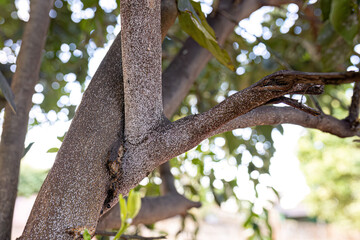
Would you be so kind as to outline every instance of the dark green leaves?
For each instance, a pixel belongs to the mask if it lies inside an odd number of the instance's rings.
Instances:
[[[320,5],[320,6],[322,13],[322,17],[323,21],[326,21],[329,17],[331,9],[331,4],[332,0],[321,0]]]
[[[216,39],[215,34],[213,30],[208,24],[204,15],[201,9],[200,3],[187,0],[178,0],[179,20],[181,28],[187,33],[201,46],[209,50],[218,61],[230,69],[234,71],[234,67],[228,54],[225,50],[220,47]]]
[[[0,71],[0,89],[5,98],[9,104],[14,113],[16,113],[16,108],[14,100],[14,95],[6,79]]]
[[[31,142],[26,148],[25,146],[23,157],[26,155],[31,148],[34,143],[35,142]]]
[[[335,31],[345,39],[347,43],[351,45],[355,36],[359,31],[359,17],[358,4],[353,0],[322,0],[320,4],[324,21],[329,20]]]
[[[351,0],[338,0],[332,1],[331,8],[330,17],[330,21],[337,32],[350,44],[352,43],[353,39],[359,30],[359,19],[357,7],[355,3]]]

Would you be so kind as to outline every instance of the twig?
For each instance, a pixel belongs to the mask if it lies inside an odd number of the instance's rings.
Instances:
[[[359,111],[360,99],[360,82],[356,82],[353,89],[353,94],[351,104],[349,108],[349,114],[347,118],[346,118],[350,123],[353,126],[351,127],[356,127],[358,124]]]
[[[0,70],[0,90],[3,94],[5,98],[9,104],[10,107],[14,114],[16,114],[15,97],[9,84],[4,76]]]
[[[320,105],[318,100],[315,96],[311,95],[309,95],[310,98],[313,103],[317,109],[318,110],[322,113],[323,113],[323,111]]]
[[[168,194],[178,194],[174,184],[174,178],[170,170],[170,164],[171,163],[167,162],[159,166],[159,168],[160,176],[162,180],[161,189],[161,191],[163,195]]]
[[[219,10],[218,12],[228,20],[233,23],[237,25],[238,23],[238,21],[230,14],[228,12],[224,10]]]
[[[137,235],[121,235],[120,239],[126,239],[124,240],[133,239],[149,240],[158,239],[166,239],[166,236],[150,237],[145,237]],[[114,236],[118,233],[117,232],[101,231],[97,231],[96,230],[95,235],[108,236]]]
[[[321,114],[321,112],[317,110],[300,103],[297,100],[285,97],[281,97],[274,99],[268,102],[269,103],[275,104],[276,103],[284,103],[295,108],[307,113],[308,113],[314,116],[317,116]]]

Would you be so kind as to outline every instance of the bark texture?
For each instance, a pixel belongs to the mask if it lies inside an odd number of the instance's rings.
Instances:
[[[153,129],[163,121],[163,114],[161,82],[161,23],[160,0],[123,0],[121,3],[121,15],[122,29],[121,34],[122,38],[122,56],[124,80],[125,121],[125,139],[133,144],[137,144],[143,140],[150,129]]]
[[[49,173],[40,191],[33,208],[22,236],[18,239],[72,239],[81,238],[81,233],[86,227],[93,235],[100,214],[105,213],[116,201],[109,201],[114,197],[112,171],[109,161],[113,155],[118,156],[118,150],[124,138],[124,95],[122,67],[121,39],[118,35],[98,69],[83,97],[69,130],[58,153],[53,167]],[[165,16],[172,16],[170,22],[174,20],[174,13]],[[124,194],[129,190],[125,181],[124,186],[127,190]],[[173,5],[172,2],[165,6]]]
[[[357,134],[356,131],[349,129],[349,125],[345,121],[339,120],[324,114],[318,117],[312,116],[302,111],[291,108],[262,107],[234,119],[220,128],[215,130],[211,135],[214,135],[234,129],[254,126],[259,125],[269,125],[285,123],[299,124],[305,127],[315,128],[339,136],[353,136]],[[167,117],[171,117],[180,103],[187,94],[193,83],[211,56],[207,50],[201,47],[190,38],[189,38],[171,64],[163,74],[163,90],[164,112]],[[263,5],[275,6],[279,6],[293,2],[302,5],[302,1],[280,1],[276,0],[262,1],[243,0],[239,4],[232,1],[221,1],[220,7],[216,13],[211,14],[208,20],[214,29],[220,42],[224,42],[235,26],[236,22],[246,17]],[[116,211],[101,218],[99,228],[103,230],[105,226],[102,221],[112,222],[113,226],[120,226],[120,219],[116,217],[119,210],[117,205],[110,211]],[[153,215],[155,221],[157,212],[153,209]],[[170,202],[162,204],[175,205]],[[167,162],[161,166],[168,164]]]
[[[133,94],[137,95],[143,93],[149,96],[149,101],[155,99],[153,110],[158,117],[159,99],[146,91],[142,85],[146,82],[150,85],[159,83],[157,77],[150,79],[145,75],[141,76],[143,82],[139,81],[139,88],[132,83],[137,75],[130,77],[130,86],[126,86],[128,98],[124,99],[121,69],[121,39],[117,37],[85,93],[69,131],[57,156],[54,166],[50,172],[38,196],[23,235],[20,239],[74,239],[81,238],[81,233],[86,227],[93,235],[99,216],[117,203],[117,193],[125,194],[153,170],[161,164],[193,147],[205,138],[214,134],[241,115],[249,112],[273,99],[289,93],[310,93],[314,94],[322,92],[318,85],[330,83],[331,79],[327,79],[322,75],[318,77],[303,73],[298,73],[300,78],[284,72],[271,75],[258,83],[236,94],[217,106],[202,114],[187,117],[173,123],[164,120],[157,124],[151,125],[159,120],[156,116],[149,124],[153,127],[144,126],[149,135],[134,145],[124,137],[124,128],[129,127],[128,122],[137,121],[143,121],[142,116],[148,115],[147,110],[143,110],[141,105],[134,103],[139,111],[133,115],[134,119],[125,120],[124,113],[127,104]],[[359,80],[359,75],[345,76],[343,79]],[[111,168],[113,155],[117,161],[116,168]],[[338,79],[345,74],[335,74],[332,79]],[[244,1],[240,3],[252,5],[254,1]],[[177,72],[184,77],[189,73]],[[168,77],[178,75],[175,71]],[[149,7],[154,2],[148,0]],[[155,32],[159,39],[161,34]],[[237,5],[229,5],[232,9]],[[139,135],[135,134],[135,141]],[[188,83],[183,86],[188,88]]]
[[[42,53],[50,20],[49,17],[49,12],[52,6],[53,1],[45,1],[36,0],[31,1],[29,22],[26,24],[21,47],[17,61],[17,69],[13,77],[11,86],[15,97],[15,104],[18,112],[14,114],[8,104],[5,109],[5,116],[0,146],[0,238],[5,240],[11,238],[11,231],[13,211],[16,197],[19,172],[20,161],[23,155],[25,135],[26,135],[28,123],[28,116],[32,103],[32,96],[34,91],[34,87],[38,80]]]
[[[93,234],[110,187],[110,177],[107,163],[112,147],[121,137],[124,123],[123,114],[124,109],[123,102],[123,93],[120,37],[118,36],[100,66],[84,94],[83,99],[76,113],[69,130],[57,155],[54,165],[48,175],[38,195],[22,236],[18,239],[75,239],[81,237],[81,233],[86,227]]]

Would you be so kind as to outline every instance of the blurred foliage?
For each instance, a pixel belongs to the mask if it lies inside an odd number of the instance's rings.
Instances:
[[[249,27],[247,20],[243,20],[227,40],[223,47],[229,54],[235,69],[234,73],[213,58],[202,72],[172,120],[189,115],[203,112],[214,106],[227,97],[259,80],[263,77],[276,71],[286,69],[315,72],[357,70],[359,65],[360,46],[359,26],[359,6],[356,0],[322,0],[309,5],[306,0],[300,8],[294,4],[277,8],[262,7],[262,16],[253,14],[249,19],[255,23]],[[251,239],[265,239],[271,237],[271,228],[267,220],[267,210],[275,200],[278,193],[271,186],[269,167],[275,150],[272,135],[274,131],[283,131],[281,126],[259,126],[221,134],[204,141],[198,147],[171,160],[172,169],[177,189],[191,199],[205,203],[216,202],[219,206],[235,200],[239,211],[248,213],[244,226],[252,228],[254,233]],[[56,0],[50,15],[52,19],[45,48],[39,83],[35,88],[34,105],[30,115],[30,125],[41,124],[55,121],[48,118],[52,113],[56,113],[56,120],[67,121],[73,117],[77,102],[72,100],[76,90],[84,91],[94,71],[89,64],[90,59],[98,58],[95,51],[110,43],[118,32],[119,8],[118,1],[109,1],[109,5],[104,6],[101,0]],[[336,147],[332,145],[332,137],[324,139],[323,145],[333,146],[313,156],[311,137],[303,141],[302,159],[308,159],[304,168],[313,179],[319,181],[336,182],[334,190],[328,190],[324,185],[325,193],[346,194],[339,198],[336,206],[357,200],[353,198],[358,191],[355,184],[347,191],[344,179],[357,178],[353,152],[345,161],[324,161],[324,154],[328,150],[331,159],[355,151],[353,147],[337,140]],[[13,0],[2,0],[0,4],[0,54],[6,54],[8,60],[0,62],[0,69],[9,80],[15,69],[15,62],[21,43],[21,38],[25,21],[19,18],[18,9]],[[324,94],[312,100],[304,96],[297,96],[313,108],[318,103],[324,112],[339,118],[346,118],[352,90],[352,84],[337,86],[326,86]],[[163,43],[163,70],[167,67],[180,49],[188,36],[181,28],[181,24],[177,20]],[[32,170],[21,170],[19,194],[32,194],[39,189],[45,173]],[[161,182],[159,173],[154,171],[137,188],[143,195],[154,196],[160,194],[159,186]],[[335,174],[328,174],[325,169],[346,162],[348,169],[345,177]],[[328,216],[319,210],[315,212],[325,219],[334,220],[339,217],[329,208]],[[356,205],[352,205],[343,212],[352,217],[350,211],[357,212]],[[306,168],[314,160],[318,170],[314,172],[312,168]],[[211,32],[207,25],[200,19],[207,31]],[[324,208],[326,198],[322,196],[321,201]],[[341,178],[341,181],[331,180],[330,177]],[[329,206],[335,206],[334,200]],[[269,194],[275,197],[268,199]],[[354,51],[356,45],[359,51]],[[39,173],[39,178],[33,177]]]
[[[37,193],[39,191],[42,184],[46,177],[48,172],[47,170],[43,170],[35,169],[25,164],[22,164],[20,170],[19,182],[18,187],[18,196],[24,196],[28,197],[32,195]]]
[[[186,32],[201,46],[209,50],[218,61],[229,68],[230,70],[234,70],[234,67],[228,54],[225,50],[220,47],[216,39],[215,33],[213,29],[209,26],[207,22],[203,12],[202,12],[200,3],[188,0],[178,0],[179,20],[182,29]]]
[[[360,229],[360,223],[360,159],[359,150],[360,144],[352,141],[355,139],[340,139],[334,136],[316,131],[309,131],[299,142],[299,157],[309,186],[311,191],[307,198],[307,203],[311,208],[311,214],[324,221],[331,222],[351,228]]]

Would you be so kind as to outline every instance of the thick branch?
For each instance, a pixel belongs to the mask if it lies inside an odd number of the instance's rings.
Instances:
[[[5,116],[0,146],[0,235],[0,239],[10,239],[13,211],[16,196],[20,161],[23,155],[24,143],[28,121],[28,114],[32,105],[32,95],[34,91],[34,87],[38,80],[42,53],[50,20],[49,17],[49,12],[52,6],[53,1],[47,1],[33,0],[30,6],[30,18],[28,23],[26,24],[21,47],[17,61],[17,68],[12,80],[11,88],[15,96],[15,104],[17,108],[16,116],[12,111],[8,104],[5,108]]]
[[[119,35],[109,50],[84,94],[68,132],[58,153],[54,164],[45,181],[39,193],[29,218],[21,239],[72,239],[80,236],[81,231],[85,228],[89,229],[91,233],[95,233],[95,228],[104,206],[104,200],[112,196],[111,181],[107,164],[113,145],[123,138],[124,115],[123,82],[121,58],[121,41]],[[126,191],[122,192],[124,194],[133,187],[125,181],[121,183]],[[128,174],[136,176],[137,172],[130,171]],[[111,207],[111,202],[105,204],[105,208]],[[163,16],[172,16],[175,14],[165,15]],[[113,205],[117,205],[114,199]],[[168,31],[165,27],[163,31]],[[139,181],[143,178],[139,177]]]
[[[284,123],[299,125],[308,128],[312,128],[335,135],[342,138],[346,137],[359,136],[360,132],[352,129],[348,121],[337,119],[329,115],[323,114],[323,113],[317,116],[312,115],[297,109],[289,107],[262,106],[232,120],[212,133],[211,135],[215,135],[221,133],[230,131],[236,129],[264,125],[269,125],[286,124]]]
[[[132,224],[136,225],[141,223],[146,224],[151,224],[161,220],[169,218],[178,215],[185,215],[187,211],[191,208],[195,207],[199,207],[202,205],[198,202],[194,202],[185,198],[185,197],[179,194],[168,194],[168,195],[157,197],[147,197],[142,199],[142,206],[140,212],[134,220]],[[120,216],[119,203],[112,208],[112,210],[105,214],[101,221],[97,227],[97,231],[109,229],[118,229],[121,223]]]
[[[161,191],[162,195],[171,194],[176,194],[178,193],[175,187],[174,180],[174,178],[170,170],[170,164],[169,162],[165,162],[165,163],[159,166],[159,168],[160,176],[162,180],[161,187]]]
[[[201,47],[190,38],[189,38],[182,49],[172,63],[166,70],[163,76],[164,109],[166,116],[171,117],[180,103],[187,94],[189,89],[204,66],[211,57],[211,54],[205,49]],[[245,0],[238,4],[234,8],[233,1],[229,0],[223,0],[220,5],[220,9],[229,12],[234,19],[240,20],[249,16],[252,12],[261,7],[261,3],[251,0]],[[227,37],[233,30],[233,29],[237,24],[220,14],[215,14],[215,16],[208,19],[215,31],[220,43],[223,43]],[[162,6],[162,26],[170,26],[170,24],[163,24],[173,20],[176,15],[177,9],[173,1],[169,1],[164,0]],[[167,9],[171,9],[172,13],[167,15],[164,11]],[[164,38],[167,29],[161,31]],[[105,220],[108,217],[102,217],[101,221]],[[113,209],[110,211],[118,211]],[[164,4],[165,2],[170,2],[166,4]]]
[[[84,94],[81,102],[52,167],[38,195],[23,233],[19,239],[64,239],[69,240],[80,236],[81,231],[85,228],[94,233],[105,200],[109,193],[110,179],[107,163],[112,146],[123,136],[121,130],[124,124],[123,94],[120,35],[113,43],[98,69]]]
[[[320,85],[327,85],[331,84],[338,85],[348,83],[356,82],[360,81],[360,74],[357,72],[342,72],[322,73],[310,72],[290,71],[284,70],[286,71],[279,71],[265,77],[259,84],[271,90],[276,90],[276,88],[282,87],[281,85],[290,83],[291,82],[299,84],[303,84]]]
[[[157,155],[161,162],[176,156],[190,149],[195,146],[204,139],[209,137],[215,131],[235,118],[247,113],[271,100],[290,93],[311,93],[319,94],[322,89],[319,85],[330,84],[335,84],[346,83],[356,81],[360,81],[360,73],[351,72],[343,73],[310,73],[287,71],[280,71],[265,77],[255,84],[231,96],[219,104],[208,111],[198,115],[192,115],[181,119],[165,127],[162,136],[156,136],[159,142],[157,144],[162,148],[157,152],[161,152],[163,156]]]
[[[160,0],[125,0],[121,2],[121,21],[122,29],[121,34],[123,71],[124,77],[125,126],[125,137],[132,143],[138,143],[142,141],[150,129],[152,129],[159,124],[162,120],[163,109],[162,104],[161,77],[161,13]]]

